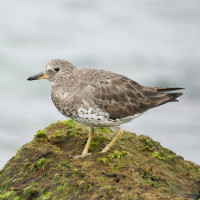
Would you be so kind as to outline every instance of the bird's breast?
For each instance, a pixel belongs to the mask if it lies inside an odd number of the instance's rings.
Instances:
[[[69,93],[70,92],[58,91],[52,90],[51,97],[54,104],[59,111],[64,115],[68,117],[71,117],[70,102],[71,102],[70,99],[71,99]]]

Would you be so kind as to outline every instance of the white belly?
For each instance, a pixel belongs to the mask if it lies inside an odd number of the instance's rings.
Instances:
[[[103,111],[99,109],[100,110],[94,110],[90,108],[88,109],[90,110],[86,110],[82,108],[81,108],[79,109],[78,110],[78,116],[74,116],[73,119],[78,122],[86,125],[92,127],[113,127],[118,126],[124,123],[126,123],[141,115],[142,114],[136,114],[136,115],[123,118],[119,119],[110,119],[109,117],[109,113],[103,112]]]

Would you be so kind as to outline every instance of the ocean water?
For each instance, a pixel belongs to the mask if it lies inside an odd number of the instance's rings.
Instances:
[[[68,60],[78,67],[97,68],[116,72],[129,77],[142,84],[152,86],[159,86],[186,87],[180,103],[171,103],[149,110],[140,117],[121,127],[126,130],[147,135],[158,141],[165,147],[171,149],[188,160],[200,164],[200,84],[200,0],[176,0],[172,1],[166,0],[113,0],[109,1],[103,0],[99,1],[89,0],[59,0],[55,1],[51,0],[36,1],[24,0],[8,0],[0,2],[0,132],[0,169],[13,156],[22,145],[32,140],[36,131],[58,120],[67,119],[57,111],[50,99],[50,92],[51,84],[45,80],[29,82],[25,79],[30,76],[42,71],[50,59],[59,58]]]

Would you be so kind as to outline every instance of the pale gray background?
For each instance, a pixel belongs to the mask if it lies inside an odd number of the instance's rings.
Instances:
[[[57,58],[66,59],[78,67],[86,67],[103,69],[118,72],[146,85],[159,86],[179,86],[187,88],[184,92],[181,103],[171,103],[149,111],[139,118],[128,124],[123,124],[123,129],[141,134],[145,134],[160,142],[165,147],[171,149],[186,159],[200,164],[200,127],[199,122],[200,102],[200,40],[200,0],[194,0],[91,0],[33,0],[7,0],[0,2],[0,118],[0,169],[14,155],[21,146],[31,140],[38,129],[42,129],[54,121],[66,119],[56,109],[50,100],[50,90],[51,84],[46,80],[30,82],[26,81],[27,77],[43,70],[50,59]]]

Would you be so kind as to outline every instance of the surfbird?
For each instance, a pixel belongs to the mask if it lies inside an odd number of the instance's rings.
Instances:
[[[36,75],[29,77],[27,80],[47,79],[52,82],[51,97],[54,104],[59,111],[65,116],[90,127],[87,143],[80,157],[87,156],[90,144],[95,134],[94,127],[110,127],[116,129],[116,134],[112,141],[101,151],[102,153],[107,152],[120,137],[123,133],[122,129],[120,129],[120,125],[130,121],[139,116],[146,111],[150,109],[164,104],[170,102],[174,102],[178,101],[178,97],[182,95],[182,93],[167,93],[176,90],[185,89],[183,88],[172,88],[152,87],[144,86],[122,75],[108,71],[102,70],[84,68],[80,70],[67,61],[58,59],[54,59],[49,62],[44,71]]]

